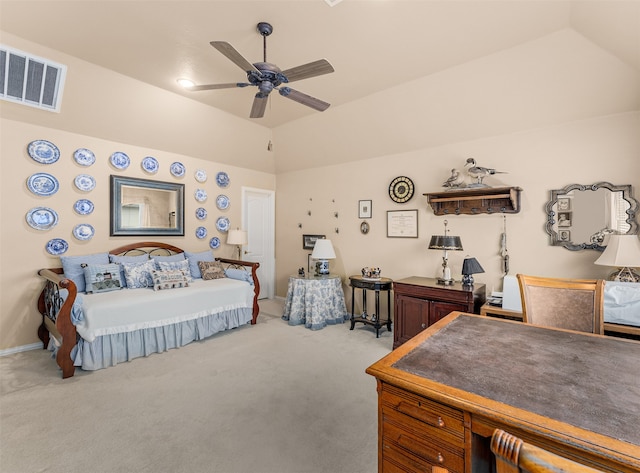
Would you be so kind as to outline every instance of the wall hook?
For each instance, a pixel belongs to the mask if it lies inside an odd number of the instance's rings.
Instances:
[[[300,223],[298,223],[298,228],[302,228],[302,224]]]
[[[337,226],[335,229],[335,233],[338,234],[339,233],[339,229]]]
[[[339,215],[338,212],[334,212],[334,217],[337,218],[338,218]]]

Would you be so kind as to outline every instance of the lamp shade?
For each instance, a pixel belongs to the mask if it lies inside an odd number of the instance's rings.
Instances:
[[[246,231],[238,229],[234,230],[229,230],[227,238],[227,244],[236,245],[246,245],[248,242],[248,236]]]
[[[481,273],[484,273],[484,270],[475,257],[471,257],[463,259],[462,271],[461,271],[463,275],[469,275]]]
[[[461,240],[459,236],[439,235],[432,236],[428,247],[429,249],[450,250],[455,250],[459,251],[463,250]]]
[[[329,259],[333,259],[337,258],[332,245],[331,240],[327,239],[318,239],[315,243],[313,251],[311,257],[314,259],[326,260]]]
[[[640,267],[640,241],[636,235],[632,235],[626,234],[622,235],[618,234],[612,234],[604,251],[600,257],[594,263],[600,265],[616,267]]]

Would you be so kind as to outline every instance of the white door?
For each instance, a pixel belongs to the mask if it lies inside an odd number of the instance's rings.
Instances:
[[[259,299],[273,298],[275,294],[275,191],[242,187],[243,215],[243,227],[247,230],[248,238],[248,243],[245,247],[245,253],[242,259],[260,263],[258,270],[258,277],[260,284]]]

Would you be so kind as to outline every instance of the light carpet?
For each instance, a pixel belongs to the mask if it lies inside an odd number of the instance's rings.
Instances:
[[[261,300],[261,313],[256,326],[245,326],[178,349],[93,372],[76,371],[75,377],[64,380],[47,351],[34,350],[0,358],[0,471],[4,473],[56,472],[116,472],[313,473],[317,472],[372,473],[377,470],[377,397],[375,380],[363,371],[392,350],[392,333],[383,329],[377,340],[372,329],[359,324],[351,332],[349,322],[312,331],[301,326],[290,326],[281,319],[283,300]]]

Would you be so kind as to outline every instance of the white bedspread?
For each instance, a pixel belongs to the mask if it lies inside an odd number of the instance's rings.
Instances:
[[[168,325],[195,319],[233,309],[253,307],[253,287],[246,282],[228,278],[211,280],[194,280],[189,287],[156,291],[149,289],[130,289],[87,295],[82,295],[82,309],[84,320],[76,324],[76,328],[81,337],[90,342],[94,341],[96,337]]]
[[[604,322],[623,324],[627,325],[640,326],[640,283],[617,282],[613,281],[606,281],[604,293]]]

